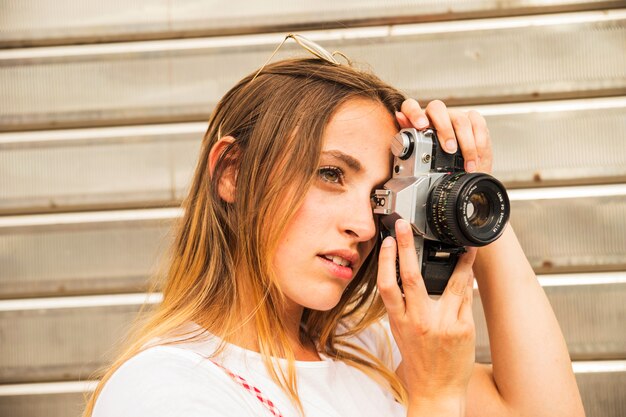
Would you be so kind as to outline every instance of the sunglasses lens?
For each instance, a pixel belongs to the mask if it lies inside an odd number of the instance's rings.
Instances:
[[[264,68],[268,64],[285,42],[287,40],[291,38],[302,47],[306,50],[319,58],[324,60],[333,64],[340,65],[340,62],[336,60],[332,54],[317,44],[299,35],[295,34],[288,34],[284,39],[278,46],[274,51],[269,58],[261,67],[254,76],[250,82],[254,81]],[[345,57],[346,57],[342,54],[341,55]]]
[[[339,63],[334,57],[331,53],[326,50],[319,45],[299,35],[292,35],[293,39],[304,48],[313,54],[320,58],[335,64]]]

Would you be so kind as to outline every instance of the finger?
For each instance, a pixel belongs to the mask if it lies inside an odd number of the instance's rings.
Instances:
[[[457,140],[461,150],[465,163],[465,170],[470,173],[477,171],[477,164],[478,154],[471,122],[468,116],[463,112],[456,110],[449,110],[449,116],[453,126]]]
[[[438,139],[443,149],[448,153],[455,153],[458,148],[456,135],[449,116],[447,108],[444,103],[439,100],[436,100],[429,103],[426,108],[426,116],[430,119],[433,126],[437,132]]]
[[[477,162],[478,170],[482,172],[491,173],[492,161],[492,149],[489,131],[484,117],[474,110],[472,110],[467,113],[471,123],[476,145],[478,156]]]
[[[396,244],[394,238],[390,236],[384,239],[381,245],[378,269],[377,282],[379,293],[391,319],[397,316],[404,315],[405,311],[405,303],[400,289],[396,280]]]
[[[408,127],[414,127],[418,129],[426,129],[429,125],[429,121],[425,111],[421,109],[420,105],[415,99],[409,98],[403,102],[401,107],[401,111],[408,119],[411,123],[412,126]]]
[[[476,248],[468,248],[467,252],[460,257],[440,300],[446,317],[452,321],[457,319],[467,288],[469,279],[473,276],[472,268],[476,254]]]
[[[413,127],[413,126],[410,121],[404,113],[398,112],[395,113],[397,121],[402,129],[406,128],[410,128]]]
[[[406,312],[413,317],[420,317],[425,310],[428,297],[424,281],[421,275],[420,267],[418,262],[413,235],[410,224],[405,220],[398,220],[395,225],[396,235],[398,246],[399,269],[406,302]]]
[[[473,323],[473,307],[472,309],[473,301],[473,296],[474,288],[473,290],[474,277],[472,273],[467,281],[465,292],[461,306],[459,310],[458,317],[459,320],[469,323]]]

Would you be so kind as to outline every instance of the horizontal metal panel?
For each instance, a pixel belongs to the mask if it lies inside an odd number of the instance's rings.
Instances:
[[[117,351],[118,345],[135,319],[142,303],[147,300],[151,302],[160,301],[158,297],[150,299],[144,294],[91,297],[81,297],[77,299],[43,299],[0,302],[0,330],[3,335],[3,343],[0,347],[0,383],[81,379],[88,379],[92,373],[109,362]]]
[[[589,270],[626,270],[626,185],[609,186],[567,187],[530,190],[513,190],[509,192],[512,202],[510,222],[514,227],[526,255],[536,272],[547,273]]]
[[[494,161],[494,174],[509,187],[610,182],[626,182],[626,150],[623,139],[626,135],[626,97],[605,99],[573,100],[478,107],[487,120],[493,145]]]
[[[85,407],[85,393],[81,392],[73,392],[71,393],[61,393],[49,394],[4,396],[0,397],[0,415],[9,417],[80,417]]]
[[[199,145],[206,127],[206,123],[183,123],[124,127],[0,133],[0,164],[5,174],[0,179],[0,213],[17,213],[99,208],[178,204],[184,196],[196,162]],[[495,163],[494,174],[509,187],[537,185],[626,181],[626,152],[616,152],[623,146],[622,139],[626,134],[626,97],[494,105],[477,108],[486,116],[494,146]],[[593,148],[589,147],[592,134]]]
[[[570,355],[573,360],[626,358],[626,333],[623,326],[626,321],[626,307],[624,303],[626,296],[626,272],[539,276],[539,281],[544,289],[557,318],[566,341]],[[488,335],[479,292],[475,290],[474,314],[476,325],[476,357],[478,362],[491,362]]]
[[[0,163],[4,174],[0,179],[0,212],[15,213],[91,208],[124,207],[173,204],[178,204],[184,196],[196,163],[200,143],[207,125],[203,123],[163,125],[19,133],[0,135]]]
[[[574,363],[574,369],[578,386],[581,394],[587,417],[595,416],[622,417],[626,415],[626,395],[624,395],[624,387],[626,387],[626,361],[606,361],[604,362],[582,362]]]
[[[111,347],[118,342],[133,319],[146,295],[134,295],[74,297],[53,299],[7,300],[0,302],[0,329],[5,341],[0,348],[0,383],[85,378],[110,358]],[[626,308],[623,302],[626,292],[626,278],[624,272],[617,274],[590,274],[582,277],[577,285],[572,285],[565,279],[562,285],[548,285],[544,287],[563,331],[571,356],[574,360],[589,359],[626,358],[626,335],[622,330],[626,314]],[[477,297],[474,309],[477,326],[477,361],[490,362],[487,333],[480,301]],[[150,303],[157,303],[160,299],[155,294]]]
[[[149,278],[158,271],[160,257],[167,249],[171,240],[170,229],[174,219],[180,215],[179,209],[155,209],[149,210],[121,211],[30,216],[0,217],[0,297],[39,296],[50,294],[98,293],[143,290],[148,284]]]
[[[70,382],[14,385],[0,386],[0,415],[16,417],[79,417],[85,404],[84,395],[93,391],[95,383],[91,381],[87,384],[82,382]],[[623,388],[626,384],[626,361],[605,361],[603,362],[589,362],[573,364],[577,382],[580,390],[587,417],[623,417],[626,413],[626,398],[623,394]],[[582,371],[577,370],[583,367],[588,369]]]
[[[84,409],[87,395],[94,391],[98,381],[70,381],[66,382],[36,383],[27,384],[0,385],[0,415],[16,417],[24,416],[35,417],[39,416],[54,417],[60,417],[81,416]]]
[[[306,33],[332,50],[339,49],[355,61],[367,63],[374,72],[409,95],[425,100],[440,98],[451,104],[481,103],[626,94],[626,10],[551,15],[363,28]],[[193,120],[205,120],[218,99],[238,80],[264,63],[284,35],[253,35],[246,36],[112,44],[6,50],[0,52],[0,102],[5,103],[0,112],[0,130],[18,130],[37,128]],[[278,55],[282,57],[306,54],[296,45],[288,42]]]
[[[143,0],[98,2],[94,0],[80,1],[80,8],[75,0],[63,0],[52,3],[33,0],[1,0],[0,5],[0,46],[26,46],[91,41],[141,39],[260,32],[291,28],[316,27],[330,28],[371,24],[411,22],[439,20],[449,20],[469,17],[595,9],[605,7],[619,7],[623,3],[619,1],[585,0],[554,0],[546,1],[518,0],[503,2],[495,0],[481,1],[451,0],[405,0],[401,2],[383,3],[377,0],[348,0],[340,2],[329,0],[320,0],[314,3],[298,2],[242,2],[238,1],[225,3],[199,0],[179,0],[175,2],[160,0]]]

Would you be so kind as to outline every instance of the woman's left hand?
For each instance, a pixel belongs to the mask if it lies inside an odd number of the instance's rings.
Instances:
[[[467,416],[509,416],[513,415],[554,416],[584,416],[584,409],[572,370],[566,343],[550,305],[512,230],[509,226],[502,237],[495,242],[479,249],[473,268],[480,288],[481,300],[488,326],[493,369],[476,364],[468,386]],[[401,128],[435,129],[442,148],[449,153],[456,152],[458,145],[465,160],[465,171],[491,173],[493,156],[490,136],[484,118],[475,111],[448,110],[442,101],[432,101],[423,110],[415,99],[406,99],[396,117]],[[406,367],[402,363],[397,373],[402,377]]]
[[[492,167],[492,145],[485,119],[477,112],[472,110],[465,112],[453,109],[448,109],[442,101],[436,100],[429,103],[424,110],[415,99],[406,99],[401,106],[401,112],[396,112],[396,117],[401,128],[414,128],[421,130],[435,128],[441,146],[447,153],[454,153],[460,147],[465,163],[465,171],[470,172],[478,172],[491,173]]]

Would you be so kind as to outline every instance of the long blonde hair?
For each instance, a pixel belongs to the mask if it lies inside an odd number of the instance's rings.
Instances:
[[[247,316],[256,329],[258,345],[269,373],[302,413],[302,406],[298,397],[294,355],[284,329],[279,326],[284,299],[271,267],[279,238],[299,206],[318,169],[324,130],[338,106],[353,98],[367,98],[382,104],[393,117],[404,99],[402,94],[373,75],[346,65],[333,65],[318,59],[290,59],[267,65],[252,83],[253,74],[246,77],[225,94],[214,110],[202,143],[199,159],[188,196],[183,204],[184,214],[178,225],[162,290],[163,300],[137,329],[131,341],[104,375],[88,403],[83,416],[90,417],[96,400],[106,382],[123,363],[149,346],[151,339],[169,337],[191,321],[227,342],[241,326],[241,318]],[[395,373],[370,353],[349,343],[347,339],[384,316],[382,301],[376,294],[376,276],[378,245],[376,246],[336,306],[328,311],[305,310],[301,321],[307,337],[318,342],[318,349],[326,355],[346,362],[362,370],[390,389],[399,401],[406,402],[405,392]],[[219,197],[217,189],[222,174],[229,169],[236,170],[235,200],[230,204]],[[211,177],[208,156],[213,145],[224,135],[236,138],[220,156]],[[339,323],[349,323],[348,330],[337,335]],[[276,358],[287,358],[287,370],[277,364]]]

